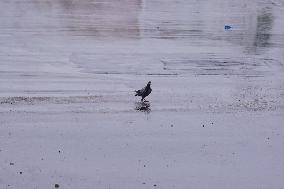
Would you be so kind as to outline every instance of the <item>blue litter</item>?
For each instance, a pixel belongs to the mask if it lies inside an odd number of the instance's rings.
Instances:
[[[224,29],[227,30],[231,29],[232,27],[228,25],[225,25]]]

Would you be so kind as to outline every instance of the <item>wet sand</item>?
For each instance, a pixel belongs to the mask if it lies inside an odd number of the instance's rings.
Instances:
[[[105,1],[69,1],[65,0],[53,1],[30,0],[16,1],[0,1],[0,166],[0,188],[54,188],[56,183],[62,188],[240,188],[283,188],[284,166],[283,156],[284,136],[283,124],[284,118],[284,20],[282,15],[284,3],[278,0],[270,1],[201,1],[145,1],[141,0]],[[152,81],[152,94],[146,98],[149,102],[146,106],[140,103],[140,98],[134,97],[134,90],[142,88],[148,81]],[[232,26],[229,30],[224,29],[226,25]]]

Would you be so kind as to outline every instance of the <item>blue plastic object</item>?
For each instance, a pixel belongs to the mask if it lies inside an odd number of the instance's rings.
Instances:
[[[232,27],[229,25],[225,25],[224,29],[227,30],[231,29]]]

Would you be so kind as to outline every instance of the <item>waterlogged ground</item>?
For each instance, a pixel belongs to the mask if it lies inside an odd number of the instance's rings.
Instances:
[[[219,0],[215,1],[179,0],[175,1],[163,0],[150,1],[146,0],[56,0],[11,0],[0,2],[0,188],[54,188],[56,183],[61,188],[232,188],[278,189],[284,188],[284,151],[283,124],[284,118],[284,2],[280,0]],[[144,87],[148,81],[152,81],[152,94],[148,97],[149,103],[139,103],[140,99],[134,96],[134,90]],[[225,26],[232,27],[226,31]]]

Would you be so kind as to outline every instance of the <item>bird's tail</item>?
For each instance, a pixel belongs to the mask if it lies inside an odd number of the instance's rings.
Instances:
[[[138,96],[138,91],[137,90],[133,91],[136,93],[135,96]]]

